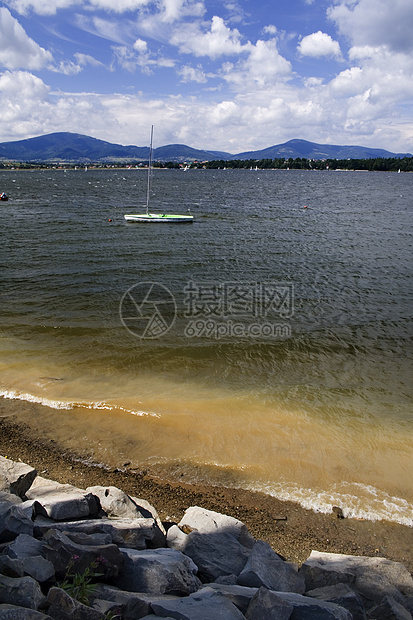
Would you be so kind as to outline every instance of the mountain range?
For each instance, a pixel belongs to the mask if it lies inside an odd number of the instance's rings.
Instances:
[[[108,142],[80,134],[65,132],[58,132],[42,136],[16,141],[0,143],[0,161],[33,162],[33,163],[48,162],[97,163],[136,162],[147,161],[149,156],[149,147],[125,146]],[[355,146],[342,146],[309,142],[305,140],[294,139],[285,143],[269,147],[263,150],[242,152],[238,154],[232,154],[220,151],[198,150],[182,144],[173,144],[156,148],[153,152],[153,160],[160,161],[183,162],[221,160],[250,160],[287,158],[324,159],[357,159],[411,157],[411,154],[392,153],[386,150]]]

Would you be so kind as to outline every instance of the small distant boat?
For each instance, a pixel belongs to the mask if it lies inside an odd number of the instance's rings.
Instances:
[[[148,171],[147,188],[146,213],[142,214],[125,214],[124,217],[127,222],[151,223],[192,223],[194,219],[192,215],[160,214],[149,213],[149,207],[150,187],[152,163],[153,133],[153,125],[151,131],[151,135],[149,159]]]
[[[3,201],[8,201],[8,197],[6,193],[4,192],[3,191],[0,195],[0,200]]]

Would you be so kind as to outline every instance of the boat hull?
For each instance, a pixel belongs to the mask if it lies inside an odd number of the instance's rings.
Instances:
[[[162,214],[148,214],[128,214],[124,215],[125,220],[129,222],[148,223],[168,223],[172,224],[187,223],[193,223],[193,215],[184,215]]]

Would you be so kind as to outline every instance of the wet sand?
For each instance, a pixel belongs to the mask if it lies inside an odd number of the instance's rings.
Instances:
[[[10,405],[0,398],[0,454],[14,460],[20,460],[36,468],[38,474],[62,483],[69,483],[82,488],[95,485],[116,486],[133,496],[143,498],[154,505],[163,521],[178,522],[188,507],[196,505],[236,517],[245,523],[254,537],[267,541],[275,551],[288,560],[301,564],[313,550],[356,555],[379,556],[403,563],[413,573],[413,528],[393,523],[364,521],[340,518],[337,514],[326,515],[307,510],[292,502],[285,502],[264,494],[239,489],[179,483],[158,478],[146,470],[142,471],[130,468],[127,463],[120,463],[117,469],[106,467],[60,446],[53,440],[39,436],[30,428],[16,421],[9,410],[18,407],[20,403]]]

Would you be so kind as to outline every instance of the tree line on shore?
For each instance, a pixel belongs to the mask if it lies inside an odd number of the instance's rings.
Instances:
[[[413,172],[413,157],[393,158],[345,159],[334,159],[316,160],[297,157],[298,158],[275,158],[241,160],[219,160],[187,162],[183,164],[178,162],[154,162],[155,167],[170,169],[179,169],[186,165],[192,169],[274,169],[287,170],[291,169],[308,170],[349,170],[370,171]],[[86,163],[26,162],[0,162],[0,169],[54,169],[59,168],[70,169],[85,167]],[[87,165],[93,168],[108,168],[143,167],[148,166],[147,162],[123,162],[88,163]]]

